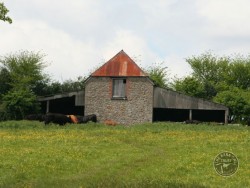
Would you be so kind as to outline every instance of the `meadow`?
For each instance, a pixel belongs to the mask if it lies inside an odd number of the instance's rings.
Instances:
[[[157,123],[132,126],[117,126],[113,127],[91,123],[84,125],[72,125],[60,126],[54,125],[46,126],[42,123],[33,121],[9,121],[0,123],[0,187],[75,187],[197,187],[250,187],[250,127],[209,124],[189,125],[178,123]],[[236,173],[229,177],[220,176],[215,171],[213,165],[214,158],[222,151],[233,152],[239,160],[239,167]]]

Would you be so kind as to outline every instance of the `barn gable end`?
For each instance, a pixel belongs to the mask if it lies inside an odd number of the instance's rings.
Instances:
[[[131,58],[122,50],[102,66],[94,72],[86,82],[85,93],[85,114],[97,114],[98,119],[100,122],[104,122],[108,120],[111,120],[120,124],[132,124],[148,122],[152,122],[153,116],[153,83],[149,78]]]

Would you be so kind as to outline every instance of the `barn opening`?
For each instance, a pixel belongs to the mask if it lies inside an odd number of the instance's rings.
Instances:
[[[182,122],[188,120],[196,120],[204,122],[212,122],[227,123],[227,119],[229,111],[226,106],[202,99],[185,95],[171,90],[155,87],[154,90],[154,102],[153,117],[153,121],[169,121]]]
[[[186,121],[187,120],[197,120],[203,122],[215,122],[224,123],[225,119],[225,111],[223,110],[201,110],[195,109],[191,110],[187,109],[176,109],[154,108],[153,111],[153,120],[154,122],[163,121],[182,122]]]
[[[198,120],[204,122],[218,122],[223,123],[225,120],[225,111],[223,110],[192,110],[192,116],[193,120]]]
[[[183,109],[176,109],[154,108],[153,111],[153,120],[154,122],[163,121],[167,121],[182,122],[189,119],[189,110]]]
[[[49,112],[54,113],[69,114],[82,115],[83,117],[84,113],[84,91],[81,91],[77,92],[73,92],[61,94],[54,95],[40,98],[38,100],[41,104],[41,110],[44,114]]]

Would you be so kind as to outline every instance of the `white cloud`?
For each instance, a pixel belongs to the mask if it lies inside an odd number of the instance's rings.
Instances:
[[[121,50],[123,50],[137,63],[143,65],[141,66],[145,66],[149,64],[154,62],[156,55],[151,52],[148,47],[147,44],[143,38],[138,36],[134,33],[132,31],[122,30],[118,30],[115,35],[113,39],[106,43],[103,50],[104,58],[106,61],[113,57],[113,56]]]
[[[198,55],[208,50],[213,50],[216,54],[241,53],[248,53],[250,49],[250,22],[248,22],[250,1],[246,0],[190,0],[186,1],[170,0],[158,0],[154,1],[146,0],[135,0],[119,1],[107,0],[103,1],[91,0],[58,1],[54,0],[25,0],[21,1],[7,1],[6,5],[10,11],[10,15],[14,21],[12,25],[0,21],[0,42],[1,48],[0,55],[21,50],[41,51],[47,55],[46,60],[52,64],[46,69],[56,79],[61,81],[70,78],[74,78],[78,76],[87,74],[106,60],[110,59],[122,49],[137,62],[141,67],[146,66],[156,62],[164,61],[172,74],[180,76],[185,75],[190,71],[189,65],[183,59],[194,55]]]
[[[107,61],[111,58],[118,52],[117,49],[122,50],[122,49],[133,59],[142,67],[146,67],[154,64],[155,63],[159,63],[163,62],[164,66],[168,67],[169,72],[172,78],[173,77],[175,76],[180,77],[185,76],[191,73],[191,69],[189,65],[185,61],[184,57],[179,57],[179,56],[172,54],[167,55],[169,56],[164,56],[163,58],[157,57],[157,55],[152,52],[144,39],[131,31],[121,30],[119,30],[111,41],[104,45],[105,46],[103,52],[105,61]]]
[[[76,40],[66,33],[60,30],[55,29],[50,27],[44,22],[32,21],[16,21],[16,23],[10,26],[4,26],[0,36],[1,46],[4,46],[3,50],[1,50],[1,55],[16,52],[22,50],[26,50],[38,52],[39,51],[46,55],[45,60],[50,64],[45,70],[55,79],[59,79],[60,81],[71,78],[75,78],[78,76],[83,76],[88,73],[89,68],[98,59],[93,51],[94,47],[90,44],[81,42]]]
[[[175,77],[180,78],[191,74],[191,69],[188,63],[185,62],[185,59],[176,55],[170,55],[164,59],[164,61],[166,64],[166,65],[168,68],[170,75],[172,78]]]
[[[250,5],[250,1],[248,0],[208,0],[210,1],[202,0],[197,0],[197,4],[198,8],[200,14],[203,18],[208,20],[210,24],[208,29],[207,32],[213,35],[222,36],[232,36],[239,35],[250,36],[250,25],[249,21],[250,13],[249,9]]]

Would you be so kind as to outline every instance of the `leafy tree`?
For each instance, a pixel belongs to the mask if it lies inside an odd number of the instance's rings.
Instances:
[[[37,86],[37,84],[44,81],[48,81],[48,76],[43,73],[43,70],[46,66],[43,60],[44,56],[38,53],[31,52],[25,51],[23,51],[17,54],[10,54],[4,57],[0,58],[0,78],[3,78],[6,75],[8,75],[8,83],[6,83],[4,78],[3,80],[0,79],[1,85],[4,82],[12,88],[25,88],[31,89],[33,92]],[[0,91],[2,94],[3,92],[4,91]]]
[[[40,96],[48,95],[52,95],[54,94],[70,92],[79,91],[83,90],[85,86],[84,82],[85,78],[80,76],[75,80],[67,80],[62,83],[61,83],[57,81],[50,82],[46,83],[40,83],[40,86],[38,87],[40,92]]]
[[[53,82],[49,84],[48,85],[46,89],[48,93],[49,91],[49,94],[54,94],[63,93],[61,85],[63,85],[59,82]]]
[[[32,91],[25,88],[17,88],[19,89],[14,89],[10,90],[7,94],[3,96],[3,101],[2,106],[4,106],[4,110],[5,114],[8,119],[22,119],[26,116],[25,115],[32,113],[37,113],[39,110],[39,104],[35,95]]]
[[[1,58],[0,61],[0,95],[1,93],[0,102],[0,114],[4,114],[5,120],[6,118],[15,119],[20,119],[24,117],[28,113],[35,113],[39,110],[36,100],[36,93],[38,89],[39,84],[48,81],[47,75],[43,74],[43,68],[45,67],[45,63],[43,61],[43,56],[38,53],[28,52],[25,51],[18,54],[11,54]]]
[[[246,90],[250,90],[250,57],[243,57],[238,55],[238,56],[232,59],[229,66],[229,71],[227,77],[226,76],[227,84],[229,85],[240,88]]]
[[[217,91],[221,87],[223,82],[224,85],[236,87],[244,89],[250,89],[250,56],[246,57],[240,56],[242,55],[237,55],[233,57],[218,57],[214,55],[209,52],[196,56],[186,59],[193,71],[192,76],[197,79],[201,81],[201,83],[211,85]]]
[[[61,84],[62,91],[65,92],[79,91],[84,89],[85,85],[84,84],[85,77],[83,77],[79,76],[76,80],[67,80]]]
[[[229,107],[230,114],[229,115],[229,119],[232,121],[239,122],[248,117],[250,113],[250,96],[249,92],[239,89],[235,87],[231,87],[229,90],[218,93],[216,97],[215,96],[214,101],[225,105],[228,107]]]
[[[150,78],[154,83],[155,85],[159,87],[166,88],[168,87],[168,71],[166,66],[164,66],[164,62],[157,64],[153,64],[153,65],[146,68],[145,69],[144,71],[148,74]]]
[[[0,3],[0,20],[6,21],[10,23],[11,24],[12,23],[12,19],[10,17],[6,16],[9,11],[5,6],[4,3]]]
[[[10,84],[11,80],[10,75],[7,69],[6,68],[2,68],[1,70],[0,68],[0,94],[3,94],[7,93],[11,88]],[[0,96],[0,101],[1,99],[1,95]]]
[[[31,90],[38,96],[42,96],[49,95],[52,93],[48,90],[48,86],[50,82],[50,79],[48,78],[43,78],[45,79],[36,82],[35,87]]]
[[[182,79],[176,79],[174,85],[175,90],[176,90],[180,92],[188,95],[197,97],[202,98],[206,97],[205,96],[204,90],[203,86],[200,81],[193,77],[189,76]]]
[[[230,58],[226,57],[218,57],[214,55],[210,52],[205,52],[207,53],[202,54],[199,56],[194,56],[185,60],[189,63],[193,71],[192,75],[199,80],[204,83],[207,82],[211,82],[215,84],[225,79],[225,74],[227,74],[229,70],[229,66],[228,68]]]
[[[225,81],[228,76],[230,68],[229,66],[230,64],[230,58],[226,57],[218,57],[214,55],[210,52],[205,52],[207,53],[202,54],[199,56],[194,56],[190,58],[185,59],[189,64],[193,70],[192,77],[200,81],[200,82],[203,86],[204,92],[203,90],[204,95],[203,98],[210,99],[211,99],[216,96],[218,92],[217,88],[222,86],[221,85],[220,83]]]

